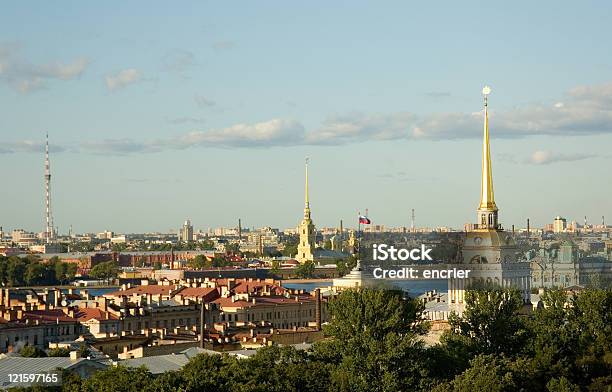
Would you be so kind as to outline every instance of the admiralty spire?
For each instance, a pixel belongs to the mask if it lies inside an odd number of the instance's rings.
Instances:
[[[488,109],[488,96],[492,90],[487,86],[483,87],[484,105],[484,129],[482,149],[481,191],[480,202],[478,209],[478,229],[498,229],[498,209],[495,202],[494,197],[493,181],[491,160],[489,132]]]
[[[505,232],[498,220],[498,208],[495,201],[494,195],[488,107],[488,98],[491,92],[489,87],[485,86],[482,91],[484,100],[482,153],[480,203],[477,210],[477,223],[470,226],[474,227],[466,232],[462,247],[459,253],[456,268],[471,269],[470,279],[449,279],[448,286],[451,309],[461,312],[463,308],[465,291],[472,286],[481,285],[518,288],[521,292],[525,301],[529,301],[531,279],[529,263],[518,261],[518,249],[511,233]]]

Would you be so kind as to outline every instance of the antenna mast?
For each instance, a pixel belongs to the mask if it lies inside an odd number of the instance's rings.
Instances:
[[[46,220],[46,224],[45,233],[46,243],[51,243],[53,239],[54,235],[53,223],[51,211],[50,195],[51,177],[50,167],[49,152],[49,148],[48,133],[46,134],[45,155],[45,173],[44,177],[45,181],[45,198]]]

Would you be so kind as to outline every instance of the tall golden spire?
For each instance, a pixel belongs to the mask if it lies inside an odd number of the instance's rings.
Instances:
[[[479,210],[488,210],[497,211],[497,207],[494,200],[494,194],[492,174],[489,137],[488,116],[488,96],[492,90],[487,86],[485,86],[482,91],[484,96],[484,131],[482,153],[482,167],[481,190],[481,196]]]
[[[308,167],[309,159],[308,156],[305,160],[305,199],[304,218],[309,220],[311,216],[309,204],[309,200],[308,181]]]

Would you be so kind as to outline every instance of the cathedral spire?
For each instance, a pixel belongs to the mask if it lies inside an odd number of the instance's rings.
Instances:
[[[479,209],[488,210],[497,210],[497,209],[494,199],[494,195],[492,174],[489,137],[488,114],[488,96],[492,90],[487,86],[485,86],[482,91],[484,96],[484,131],[482,151],[482,167],[481,190],[481,195]]]
[[[309,160],[308,156],[305,160],[305,203],[304,214],[304,218],[309,219],[310,219],[310,212],[309,201],[308,180],[308,166]]]

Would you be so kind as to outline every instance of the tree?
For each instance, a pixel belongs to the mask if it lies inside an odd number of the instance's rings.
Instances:
[[[230,378],[228,374],[229,366],[235,359],[231,358],[226,355],[216,355],[200,354],[191,359],[182,369],[182,378],[185,382],[184,389],[190,391],[231,391],[234,389],[229,386]]]
[[[140,392],[147,389],[153,380],[151,374],[143,367],[135,369],[129,368],[120,365],[111,367],[105,370],[96,372],[93,376],[82,383],[82,391],[93,392]]]
[[[356,266],[357,262],[357,258],[354,256],[349,256],[348,258],[344,259],[340,259],[336,260],[336,270],[340,276],[346,275],[348,273]]]
[[[278,275],[280,272],[280,261],[276,260],[272,260],[272,265],[269,271],[270,274],[274,276]]]
[[[518,314],[523,304],[520,292],[514,289],[475,289],[465,291],[465,309],[461,317],[454,313],[449,317],[450,331],[445,337],[447,343],[451,340],[460,340],[466,343],[477,353],[491,354],[496,353],[502,353],[511,354],[520,352],[527,338],[527,331],[523,321]]]
[[[70,349],[68,348],[58,347],[56,348],[51,349],[47,352],[47,356],[52,357],[69,357],[70,355]]]
[[[611,376],[612,372],[612,305],[612,290],[603,290],[587,289],[569,298],[562,290],[549,290],[543,295],[544,308],[537,311],[530,323],[532,337],[529,348],[533,361],[534,372],[542,385],[554,377],[566,377],[570,382],[586,388],[595,379]]]
[[[225,250],[227,253],[238,254],[240,253],[240,247],[238,243],[226,243],[225,246]]]
[[[284,244],[284,248],[282,252],[282,255],[288,257],[295,257],[297,253],[297,249],[299,242],[299,236],[295,235],[294,235],[287,237],[287,238]]]
[[[234,390],[239,391],[269,391],[273,392],[296,391],[323,391],[328,390],[329,382],[329,372],[330,366],[321,362],[311,360],[306,352],[287,346],[283,347],[269,346],[258,350],[256,354],[247,360],[232,361],[229,366],[230,381]]]
[[[197,255],[197,256],[188,262],[188,266],[193,269],[201,269],[210,268],[212,264],[204,255]]]
[[[30,262],[26,267],[25,274],[24,278],[25,284],[30,286],[43,284],[45,275],[45,270],[44,266],[37,262]]]
[[[7,285],[12,286],[20,286],[25,284],[24,276],[26,271],[26,262],[20,258],[16,256],[11,256],[8,261],[6,272],[6,281]]]
[[[61,284],[65,281],[66,281],[66,264],[59,261],[59,259],[57,260],[53,260],[53,257],[50,261],[50,264],[54,266],[55,279]]]
[[[78,268],[77,264],[73,263],[64,263],[65,268],[64,275],[65,273],[65,278],[67,281],[71,281],[75,278]]]
[[[547,391],[552,392],[580,392],[580,388],[576,385],[571,383],[568,379],[564,377],[554,378],[549,381],[546,385]]]
[[[324,363],[340,363],[331,372],[331,380],[334,390],[347,391],[369,391],[414,390],[423,382],[422,374],[427,372],[426,365],[419,360],[419,356],[423,351],[423,344],[417,337],[428,329],[428,325],[422,318],[423,304],[419,301],[404,297],[403,292],[395,290],[362,289],[344,291],[327,304],[331,319],[324,332],[334,338],[315,344],[314,358]]]
[[[212,267],[216,267],[216,268],[220,267],[224,267],[229,265],[231,264],[225,257],[219,256],[215,256],[212,261]]]
[[[37,347],[29,345],[25,345],[19,352],[22,357],[34,358],[45,357],[47,356],[45,352]]]
[[[466,371],[459,375],[452,381],[448,383],[440,385],[434,389],[434,392],[471,392],[475,391],[508,392],[522,390],[518,387],[516,377],[511,368],[508,360],[494,355],[479,355],[470,362],[470,366]]]
[[[89,275],[97,279],[101,279],[106,280],[114,278],[118,275],[119,269],[117,265],[114,261],[109,261],[107,262],[103,262],[93,267],[90,272]]]
[[[306,262],[299,265],[295,268],[295,273],[297,277],[302,278],[311,278],[313,275],[315,270],[315,266],[314,262],[310,261],[306,261]]]

